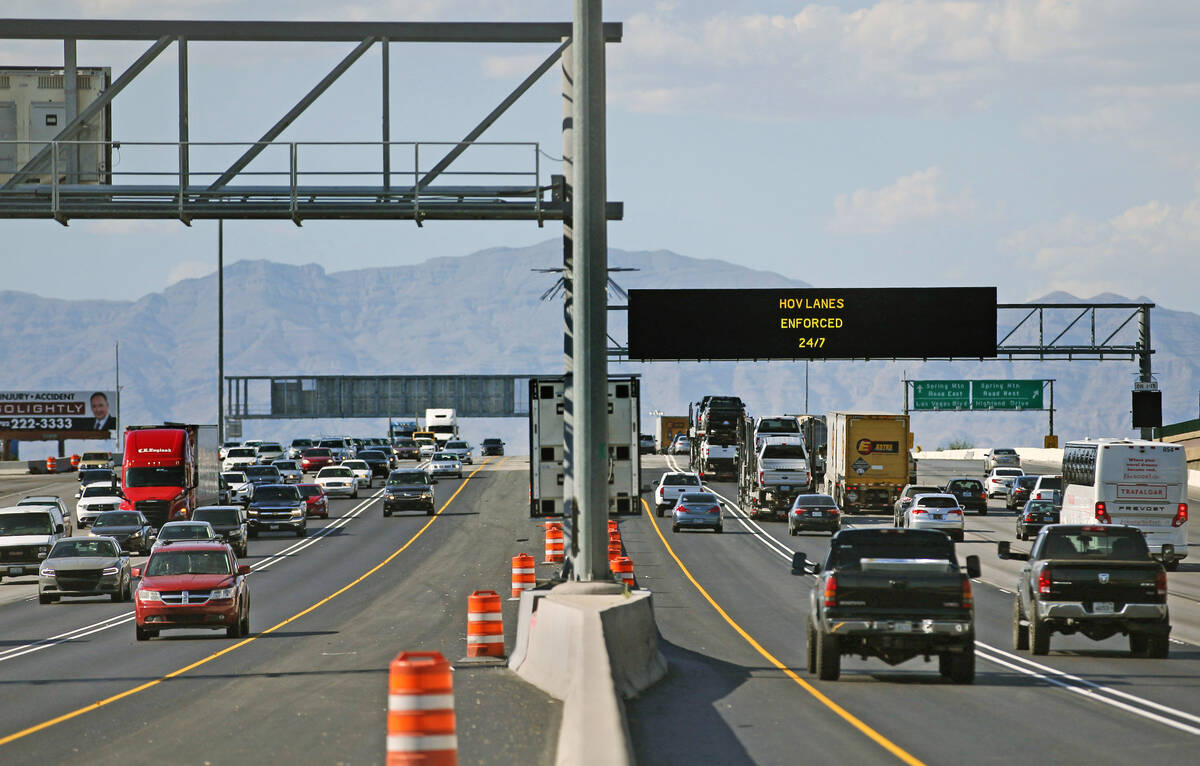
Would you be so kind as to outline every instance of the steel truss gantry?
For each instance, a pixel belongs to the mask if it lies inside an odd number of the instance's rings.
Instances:
[[[565,196],[561,174],[543,176],[538,143],[481,142],[480,136],[562,58],[573,33],[572,23],[464,23],[0,19],[0,39],[62,40],[68,113],[63,129],[0,187],[0,218],[52,218],[65,225],[71,218],[208,219],[283,219],[300,224],[305,219],[466,220],[563,220]],[[313,88],[256,141],[192,142],[189,135],[189,42],[344,42],[356,45]],[[554,50],[460,140],[440,142],[397,142],[390,137],[390,44],[396,42],[555,44]],[[145,170],[88,177],[77,166],[78,132],[173,44],[178,52],[178,139],[172,142],[106,142],[153,156]],[[299,142],[278,140],[285,130],[375,44],[382,48],[381,133],[379,142]],[[77,41],[152,41],[148,49],[95,101],[79,112],[74,78]],[[327,165],[331,153],[359,159],[366,150],[378,159],[378,168]],[[198,151],[210,156],[236,156],[207,168],[193,164]],[[621,23],[603,24],[604,42],[620,42]],[[618,221],[624,215],[621,203],[607,202],[605,218]],[[454,163],[466,154],[485,157],[477,168]]]

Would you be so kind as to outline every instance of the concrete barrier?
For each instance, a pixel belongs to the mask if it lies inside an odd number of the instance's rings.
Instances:
[[[0,475],[25,475],[31,473],[29,465],[26,461],[0,461]]]
[[[661,679],[666,674],[667,664],[659,649],[650,591],[630,591],[611,583],[565,583],[547,591],[528,591],[522,594],[517,640],[510,659],[510,666],[519,676],[565,703],[555,762],[561,766],[630,766],[635,763],[623,702]]]

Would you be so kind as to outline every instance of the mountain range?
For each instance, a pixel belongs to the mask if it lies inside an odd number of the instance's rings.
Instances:
[[[561,242],[555,239],[525,248],[493,248],[462,257],[435,257],[414,265],[329,272],[320,265],[295,266],[259,260],[234,262],[225,268],[225,371],[232,375],[495,373],[562,373],[562,303],[558,294],[542,299],[559,275],[535,270],[561,267]],[[4,351],[0,390],[113,389],[115,343],[120,341],[121,419],[124,424],[174,420],[214,422],[217,397],[217,282],[216,274],[180,282],[134,301],[64,300],[0,290],[0,346]],[[905,379],[1054,378],[1055,431],[1065,437],[1130,434],[1130,389],[1138,368],[1134,361],[1012,362],[990,360],[969,362],[832,361],[818,362],[614,363],[612,371],[642,374],[643,431],[649,431],[650,411],[686,414],[687,403],[711,392],[741,395],[753,414],[851,409],[901,411]],[[699,260],[667,251],[612,251],[609,266],[634,269],[612,273],[620,288],[807,287],[808,283],[718,260]],[[1153,311],[1154,372],[1164,393],[1164,422],[1193,418],[1200,384],[1200,315],[1157,307]],[[915,442],[928,449],[956,442],[1037,446],[1048,429],[1047,413],[914,413]],[[384,421],[246,421],[244,437],[281,438],[318,433],[383,434]],[[663,306],[663,318],[683,332],[701,332],[708,323],[738,321],[703,306]],[[526,450],[526,426],[521,420],[467,422],[468,439],[501,436],[517,454]],[[624,342],[624,317],[612,311],[611,336]],[[1080,303],[1081,299],[1057,292],[1039,301]],[[21,457],[39,458],[45,445],[28,443]],[[1101,338],[1120,320],[1106,317],[1096,327]],[[1088,302],[1129,302],[1121,296],[1101,294]],[[1118,340],[1137,337],[1135,321],[1117,335]],[[954,317],[928,317],[930,332]],[[1030,340],[1033,325],[1018,330],[1013,339]],[[1084,320],[1061,343],[1088,331]]]

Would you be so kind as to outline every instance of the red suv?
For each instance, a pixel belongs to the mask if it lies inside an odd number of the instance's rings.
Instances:
[[[327,519],[329,515],[327,498],[321,486],[313,483],[303,483],[295,485],[306,502],[306,517],[319,517]]]
[[[250,574],[250,566],[238,564],[232,549],[224,543],[186,541],[162,545],[152,554],[144,567],[132,572],[142,579],[135,593],[136,640],[143,641],[157,636],[164,629],[225,629],[228,637],[239,638],[249,633],[250,592],[246,575]]]

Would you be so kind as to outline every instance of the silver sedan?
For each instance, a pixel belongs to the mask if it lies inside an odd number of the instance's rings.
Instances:
[[[109,595],[113,602],[129,601],[132,596],[132,576],[129,556],[122,551],[114,538],[98,536],[60,539],[39,566],[38,592],[40,604],[50,604],[65,596],[88,596]]]

